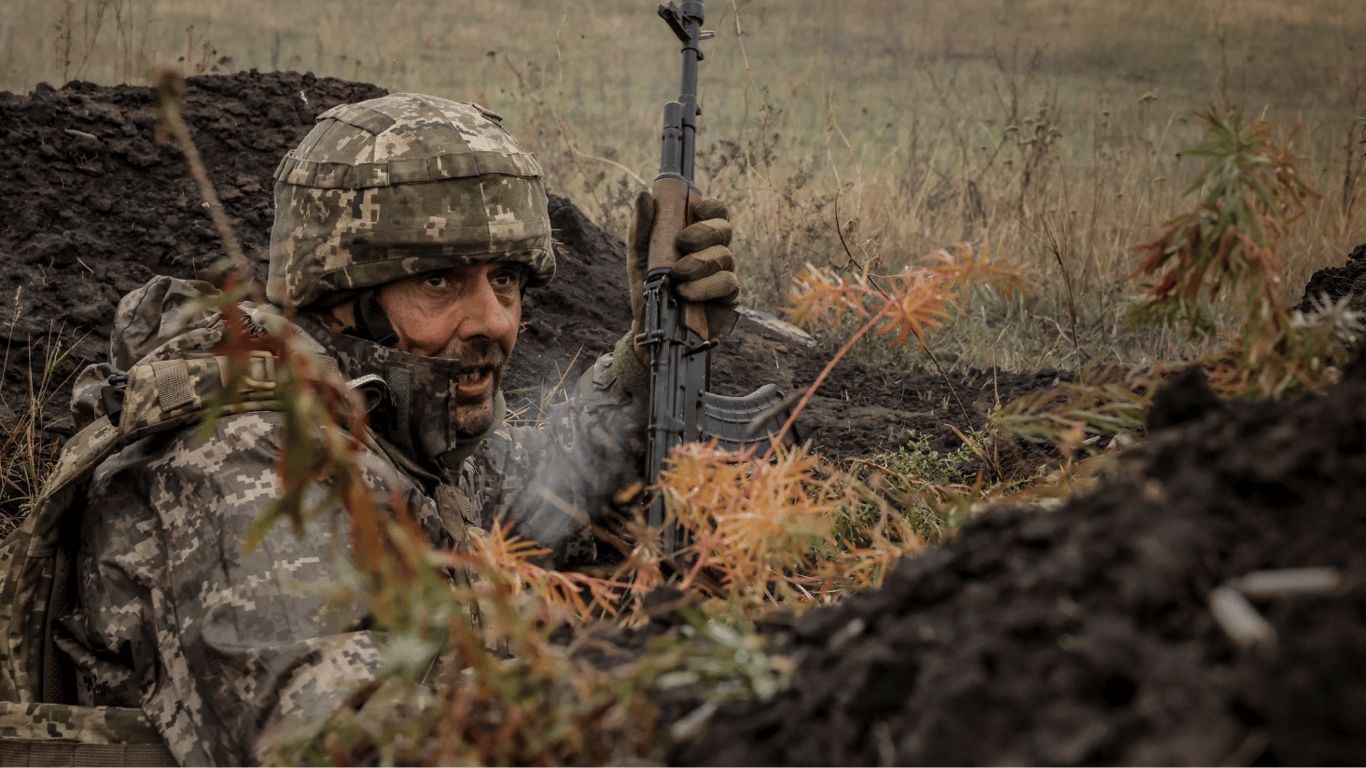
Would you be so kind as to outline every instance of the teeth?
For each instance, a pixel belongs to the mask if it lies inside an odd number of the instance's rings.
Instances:
[[[484,377],[488,373],[490,369],[486,368],[480,368],[467,371],[462,371],[460,378],[461,384],[471,384],[475,383]]]

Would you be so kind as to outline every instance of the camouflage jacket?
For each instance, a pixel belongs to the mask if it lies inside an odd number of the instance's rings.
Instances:
[[[206,440],[192,427],[140,439],[99,464],[90,483],[76,560],[77,608],[59,620],[56,644],[75,661],[81,705],[140,707],[182,764],[245,764],[264,760],[271,731],[293,721],[322,718],[381,663],[375,639],[358,609],[350,616],[324,615],[322,598],[297,584],[327,584],[337,578],[335,559],[348,553],[349,538],[340,515],[324,515],[308,525],[304,537],[280,525],[252,553],[242,552],[243,534],[279,490],[275,471],[282,419],[277,412],[261,410],[224,417]],[[466,522],[487,527],[495,521],[513,521],[516,531],[551,548],[560,562],[583,551],[587,518],[597,516],[612,493],[636,477],[643,449],[643,397],[626,392],[604,355],[540,428],[499,426],[457,467],[443,473],[424,468],[384,439],[360,454],[363,473],[381,504],[396,496],[405,502],[435,544],[446,547],[459,538]],[[78,380],[73,408],[81,422],[102,415],[101,389],[136,362],[174,359],[210,348],[223,334],[217,316],[203,317],[165,344],[156,341],[195,292],[196,285],[159,277],[121,302],[109,362],[88,368]],[[335,359],[344,377],[355,382],[373,371],[382,349],[365,359],[345,340],[302,324],[318,351]]]

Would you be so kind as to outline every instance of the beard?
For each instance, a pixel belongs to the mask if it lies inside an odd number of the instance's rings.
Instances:
[[[501,386],[502,367],[493,372],[493,385],[488,392],[472,397],[456,397],[456,418],[457,434],[461,437],[475,437],[486,433],[493,426],[494,408],[494,396]]]
[[[462,346],[459,357],[465,370],[474,367],[489,369],[491,384],[486,390],[476,395],[464,396],[457,393],[455,415],[457,434],[461,437],[476,437],[484,434],[492,428],[495,414],[494,399],[501,386],[501,381],[509,355],[495,341],[484,339],[475,339]],[[464,361],[472,361],[473,366],[466,366]]]

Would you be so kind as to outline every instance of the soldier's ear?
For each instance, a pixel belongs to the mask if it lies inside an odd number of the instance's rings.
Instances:
[[[354,301],[347,301],[322,312],[317,316],[333,332],[342,333],[356,328],[356,314]]]
[[[358,294],[354,291],[337,291],[326,294],[306,307],[299,308],[300,313],[309,313],[333,332],[344,332],[357,326],[355,304]]]

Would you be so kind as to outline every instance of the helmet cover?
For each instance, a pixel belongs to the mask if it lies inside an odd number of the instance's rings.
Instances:
[[[358,290],[457,265],[516,263],[527,266],[529,286],[545,285],[554,276],[555,266],[542,172],[534,155],[525,151],[500,124],[501,117],[479,106],[416,94],[394,94],[356,104],[342,105],[324,112],[298,147],[287,154],[275,172],[276,217],[271,236],[268,298],[285,307],[306,307],[330,293]]]

